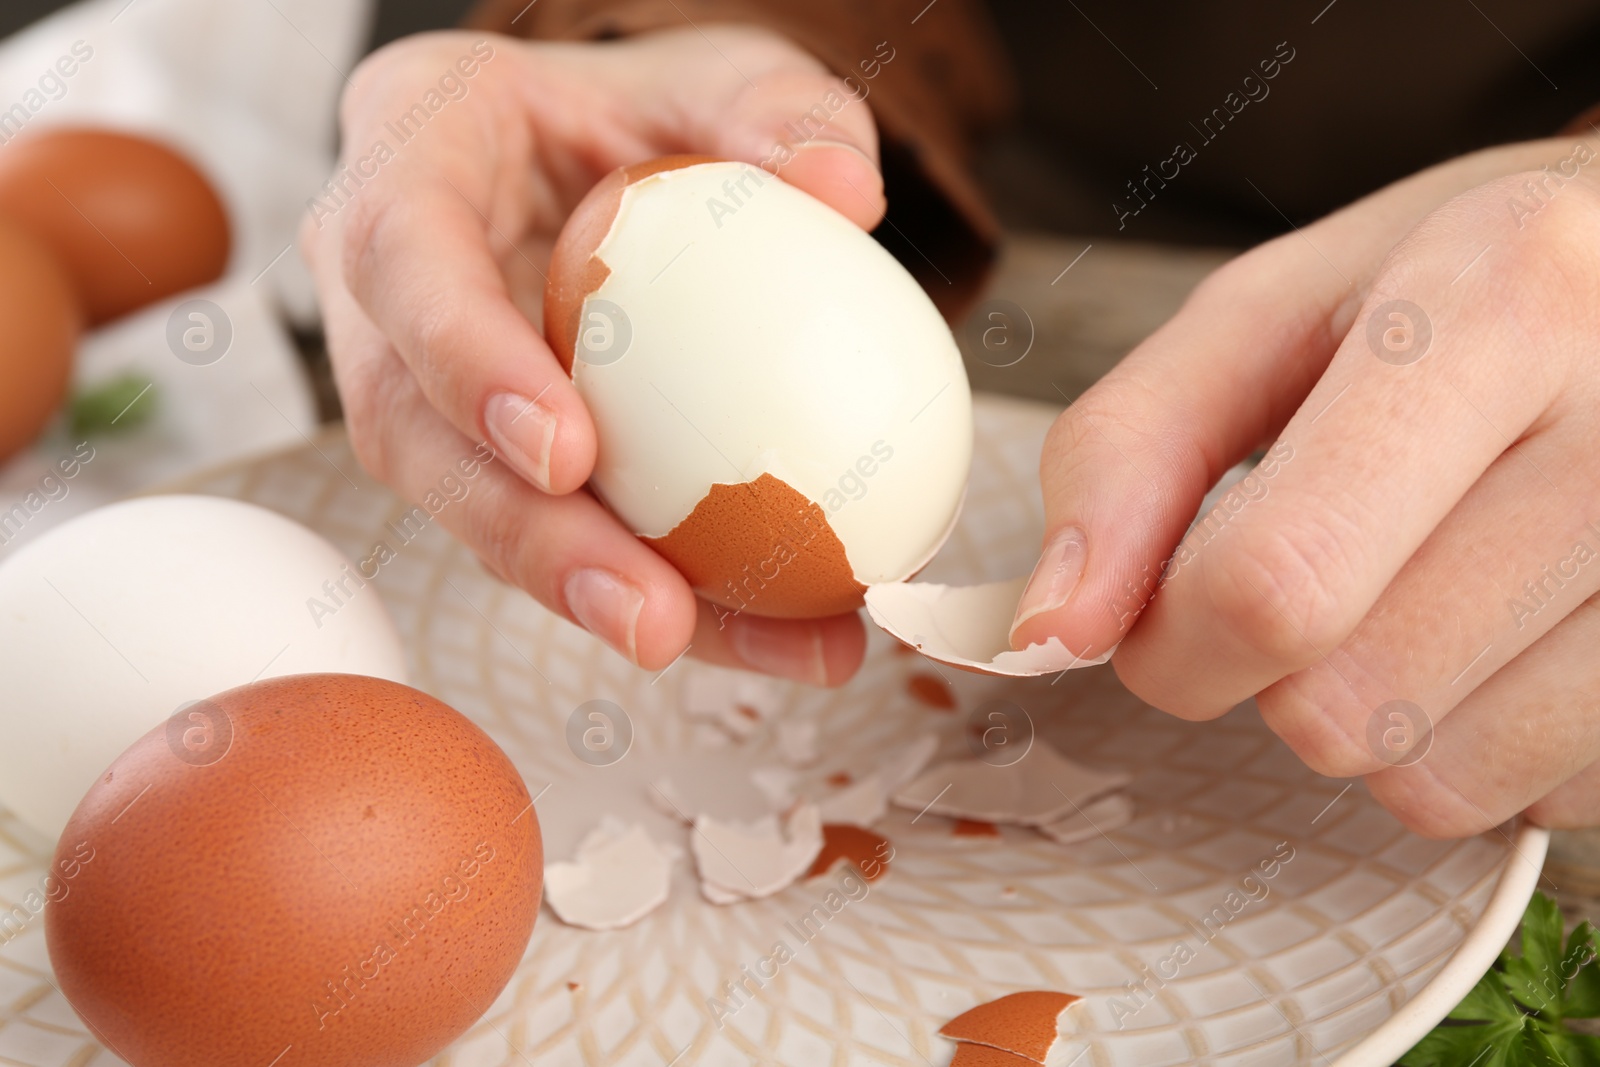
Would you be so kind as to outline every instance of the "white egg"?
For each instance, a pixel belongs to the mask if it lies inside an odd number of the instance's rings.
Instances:
[[[260,678],[315,672],[354,673],[405,682],[403,645],[375,590],[361,582],[353,565],[317,533],[267,509],[223,498],[173,495],[135,499],[88,512],[24,547],[0,565],[0,675],[6,682],[0,755],[0,803],[47,836],[56,837],[92,782],[126,747],[188,703]],[[337,599],[327,596],[326,581],[344,589]]]
[[[806,615],[858,607],[864,586],[905,579],[928,561],[947,535],[959,510],[971,459],[972,401],[959,350],[943,318],[910,274],[878,243],[839,213],[760,168],[740,163],[690,161],[641,175],[636,171],[609,178],[576,213],[555,255],[546,321],[599,430],[599,453],[592,484],[613,512],[682,569],[704,596],[757,614]],[[825,526],[849,565],[794,563],[823,552]],[[843,579],[848,593],[831,599],[820,588]],[[714,486],[737,487],[745,492],[708,496]],[[603,232],[595,216],[615,210]]]

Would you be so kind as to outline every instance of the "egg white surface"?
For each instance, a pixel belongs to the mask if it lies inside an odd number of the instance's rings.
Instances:
[[[641,536],[664,536],[688,516],[714,483],[738,484],[770,472],[822,507],[862,584],[904,579],[936,549],[956,515],[970,465],[972,445],[971,395],[958,348],[943,318],[916,282],[879,244],[843,216],[755,166],[714,162],[652,175],[626,188],[611,230],[595,252],[611,273],[585,303],[581,321],[587,326],[595,300],[611,301],[625,312],[632,335],[624,355],[606,364],[574,361],[574,382],[594,413],[600,441],[594,485],[611,508]]]
[[[373,587],[355,588],[331,614],[310,611],[311,597],[331,605],[323,582],[338,582],[353,565],[320,535],[268,509],[224,498],[172,495],[134,499],[87,512],[23,547],[0,564],[0,676],[7,684],[0,755],[0,802],[33,827],[54,839],[97,776],[127,747],[185,704],[261,678],[316,672],[357,673],[405,683],[406,665],[400,637]]]

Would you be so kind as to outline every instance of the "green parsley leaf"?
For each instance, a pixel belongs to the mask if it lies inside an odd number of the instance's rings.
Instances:
[[[1504,1021],[1480,1026],[1442,1026],[1432,1031],[1400,1060],[1398,1067],[1527,1067],[1520,1054],[1522,1023]]]
[[[1444,1022],[1399,1060],[1400,1067],[1600,1067],[1600,1037],[1572,1033],[1565,1020],[1600,1016],[1600,936],[1588,921],[1577,926],[1562,951],[1564,921],[1553,899],[1536,893],[1525,911],[1522,926],[1522,955],[1503,952],[1494,967],[1484,975]]]
[[[130,372],[79,391],[71,398],[69,410],[72,433],[78,438],[131,429],[146,421],[154,414],[156,395],[152,381]]]
[[[1491,969],[1479,981],[1455,1009],[1450,1012],[1448,1019],[1478,1022],[1516,1022],[1518,1030],[1526,1017],[1513,1000],[1500,973]]]
[[[1529,903],[1522,921],[1522,957],[1533,974],[1537,975],[1540,983],[1558,987],[1558,970],[1561,959],[1564,923],[1558,907],[1554,900],[1541,893],[1536,893]]]
[[[1569,939],[1567,951],[1563,958],[1562,975],[1571,975],[1566,982],[1563,1016],[1569,1018],[1600,1018],[1600,950],[1600,938],[1592,925],[1586,920],[1576,928]]]

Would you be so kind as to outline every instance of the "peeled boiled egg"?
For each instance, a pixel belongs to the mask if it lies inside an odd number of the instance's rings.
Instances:
[[[670,157],[612,172],[589,193],[567,222],[553,253],[545,306],[546,333],[597,423],[600,447],[591,486],[615,514],[683,573],[700,595],[733,611],[780,617],[818,617],[857,609],[869,585],[902,582],[927,563],[948,535],[960,507],[972,454],[971,396],[957,345],[932,301],[891,255],[844,216],[757,166],[697,157]]]
[[[31,443],[58,409],[66,393],[82,314],[71,278],[52,252],[19,225],[0,217],[0,463]]]
[[[133,499],[78,516],[23,546],[0,563],[0,676],[6,680],[5,702],[0,705],[0,803],[54,840],[88,787],[122,750],[188,702],[262,678],[327,670],[405,680],[404,647],[376,592],[343,554],[314,532],[265,508],[223,498],[173,495]]]
[[[104,1045],[134,1067],[412,1067],[430,1058],[482,1016],[509,981],[529,941],[540,902],[542,842],[531,798],[515,768],[488,736],[449,706],[406,686],[367,677],[323,674],[286,677],[253,683],[197,702],[137,740],[94,782],[64,830],[53,865],[65,890],[46,909],[46,940],[59,988]]]
[[[74,279],[92,325],[104,322],[160,299],[217,279],[226,267],[231,242],[227,216],[218,194],[191,162],[167,146],[149,139],[109,130],[61,128],[23,136],[0,153],[0,211],[55,252]]]

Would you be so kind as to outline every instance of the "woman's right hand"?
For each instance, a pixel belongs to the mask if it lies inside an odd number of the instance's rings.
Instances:
[[[676,570],[619,523],[584,487],[596,459],[596,432],[582,400],[539,332],[544,273],[555,236],[576,202],[605,172],[667,153],[697,153],[761,164],[783,143],[794,149],[779,175],[870,230],[885,210],[874,123],[864,101],[847,103],[818,135],[800,144],[789,140],[821,101],[850,97],[842,82],[806,53],[766,30],[714,25],[601,44],[538,43],[452,31],[409,38],[375,53],[355,71],[341,107],[344,152],[333,184],[314,200],[300,239],[320,292],[330,353],[353,447],[364,466],[406,499],[447,498],[437,518],[493,571],[647,669],[662,670],[689,646],[694,657],[814,684],[840,684],[860,666],[866,636],[859,615],[798,621],[731,616],[724,626]],[[473,471],[485,441],[496,457]]]

